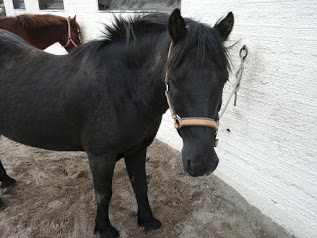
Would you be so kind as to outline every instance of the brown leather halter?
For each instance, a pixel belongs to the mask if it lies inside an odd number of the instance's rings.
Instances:
[[[218,130],[219,122],[214,120],[214,119],[202,117],[189,117],[181,118],[175,111],[173,106],[172,105],[170,97],[169,84],[169,70],[166,70],[165,79],[165,83],[166,87],[165,94],[169,108],[171,112],[172,117],[174,121],[174,125],[176,129],[180,129],[181,127],[190,126],[199,126],[210,127],[214,129],[215,131],[214,147],[216,147],[218,143],[218,139],[216,139],[216,137]],[[169,60],[171,52],[172,44],[172,42],[169,47],[168,55],[167,57],[167,61]]]
[[[73,46],[78,47],[76,43],[75,43],[71,37],[71,28],[69,18],[66,18],[68,25],[68,34],[67,43],[62,47],[66,48],[71,42],[73,45]],[[78,37],[81,44],[81,39],[80,34],[81,34],[79,30],[77,28]]]

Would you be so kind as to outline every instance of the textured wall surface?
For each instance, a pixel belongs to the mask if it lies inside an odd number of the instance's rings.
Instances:
[[[249,51],[237,106],[230,105],[222,120],[219,134],[220,142],[216,150],[220,158],[220,164],[215,174],[234,188],[253,205],[297,237],[310,238],[317,237],[317,128],[315,124],[317,120],[317,52],[317,1],[309,0],[230,0],[226,1],[216,0],[182,0],[182,14],[212,25],[229,11],[233,11],[235,18],[235,26],[228,45],[240,41],[230,52],[233,65],[232,73],[224,94],[225,101],[234,82],[234,74],[239,64],[238,52],[242,44],[247,44]],[[97,38],[102,28],[102,22],[109,22],[112,18],[112,14],[98,12],[97,0],[64,0],[65,10],[53,13],[65,16],[77,15],[78,21],[82,27],[85,41]],[[182,142],[175,130],[168,112],[165,117],[157,137],[177,149],[181,149]],[[8,16],[25,12],[38,13],[52,13],[45,11],[39,11],[37,0],[25,0],[26,11],[13,11],[12,0],[4,0]]]
[[[234,67],[224,94],[225,101],[234,82],[234,73],[239,65],[238,51],[243,43],[249,47],[249,52],[236,107],[230,105],[220,123],[219,146],[216,150],[220,158],[220,164],[215,174],[234,188],[253,205],[297,237],[313,238],[317,236],[317,82],[316,78],[317,70],[317,1],[307,0],[285,0],[281,1],[269,0],[231,0],[227,1],[215,0],[182,0],[182,14],[208,24],[213,25],[219,17],[224,16],[231,10],[235,16],[235,25],[228,45],[240,40],[239,44],[230,51]],[[181,149],[182,143],[174,129],[168,113],[164,119],[158,137],[177,149]]]

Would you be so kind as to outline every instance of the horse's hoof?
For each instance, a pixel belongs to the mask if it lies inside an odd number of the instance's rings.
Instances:
[[[4,204],[1,198],[0,199],[0,211],[4,209]]]
[[[119,231],[114,228],[110,229],[108,229],[104,231],[100,234],[100,238],[119,238],[120,236]]]
[[[101,228],[97,226],[99,225],[95,224],[95,228],[94,233],[96,234],[98,231],[100,234],[100,238],[116,238],[120,237],[119,231],[112,226],[108,226]]]
[[[161,230],[161,222],[157,219],[154,217],[145,221],[141,220],[139,217],[138,222],[138,224],[143,227],[145,232],[148,234],[156,234],[160,232]]]
[[[1,184],[0,188],[7,188],[14,185],[16,182],[16,180],[10,177],[7,178],[1,182]]]

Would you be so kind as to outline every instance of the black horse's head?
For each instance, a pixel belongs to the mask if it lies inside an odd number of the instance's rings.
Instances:
[[[176,116],[180,118],[196,117],[203,118],[208,118],[218,121],[218,113],[221,108],[223,88],[225,83],[228,79],[228,70],[229,64],[226,49],[223,44],[228,37],[232,29],[234,20],[233,15],[231,12],[222,20],[220,21],[212,28],[200,23],[187,19],[183,19],[178,8],[171,15],[169,19],[169,32],[172,42],[170,49],[170,55],[167,66],[167,77],[170,103],[174,110]],[[207,175],[216,169],[219,160],[214,148],[216,129],[210,126],[192,125],[179,128],[178,131],[183,140],[182,159],[185,170],[192,176],[198,176]]]

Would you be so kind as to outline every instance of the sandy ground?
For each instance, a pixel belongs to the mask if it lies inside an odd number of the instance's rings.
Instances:
[[[20,145],[1,136],[0,141],[0,157],[9,174],[18,181],[16,187],[5,190],[0,190],[0,194],[6,206],[4,210],[0,211],[0,237],[11,238],[80,238],[99,237],[93,233],[96,205],[91,176],[86,155],[82,153],[68,152],[56,152],[43,150]],[[162,238],[195,238],[278,237],[275,233],[266,227],[262,227],[258,219],[253,218],[246,212],[239,208],[231,201],[224,197],[216,186],[216,178],[212,176],[201,178],[192,178],[184,173],[179,154],[161,142],[155,141],[149,149],[147,157],[147,169],[149,184],[149,197],[155,216],[164,224],[160,233],[149,237]],[[136,204],[133,192],[129,182],[123,161],[119,161],[116,168],[113,189],[113,196],[110,211],[110,217],[114,226],[119,230],[122,238],[143,238],[147,237],[136,223]]]

